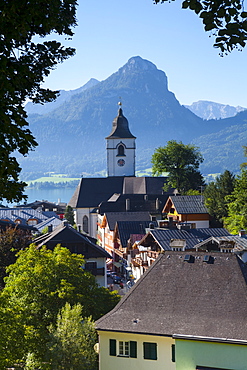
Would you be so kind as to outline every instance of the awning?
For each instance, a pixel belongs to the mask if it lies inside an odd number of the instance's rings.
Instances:
[[[113,261],[113,264],[118,268],[122,267],[122,264],[118,262]]]

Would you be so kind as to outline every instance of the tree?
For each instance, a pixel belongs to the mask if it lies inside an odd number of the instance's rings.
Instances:
[[[0,7],[0,87],[0,117],[1,127],[0,140],[1,144],[0,151],[0,201],[4,198],[8,201],[19,201],[24,197],[23,192],[26,184],[18,179],[21,170],[13,152],[18,152],[24,156],[37,145],[36,141],[28,128],[27,115],[23,107],[24,103],[29,99],[34,102],[44,103],[54,100],[58,92],[52,92],[51,90],[42,88],[41,84],[56,65],[74,54],[74,49],[63,47],[60,42],[44,40],[45,36],[55,33],[62,35],[73,36],[72,28],[76,25],[75,13],[77,4],[75,0],[35,0],[25,1],[14,0],[10,1],[2,1]]]
[[[241,174],[237,176],[235,184],[234,189],[231,195],[227,196],[226,199],[228,203],[228,216],[224,220],[224,226],[233,234],[237,234],[241,230],[247,228],[247,170],[242,169]]]
[[[247,13],[244,9],[244,2],[240,0],[216,0],[218,1],[210,0],[205,1],[203,0],[182,0],[182,8],[186,9],[187,8],[194,11],[202,20],[205,31],[209,31],[215,38],[214,47],[221,49],[221,55],[230,52],[235,48],[239,50],[245,47],[247,39]],[[169,0],[154,0],[155,3],[163,3]]]
[[[186,145],[181,142],[178,142],[174,140],[170,140],[165,147],[158,147],[152,157],[152,161],[153,165],[152,170],[153,175],[160,175],[164,172],[169,172],[168,179],[168,185],[175,188],[180,192],[184,193],[191,189],[195,190],[204,184],[203,178],[201,174],[198,170],[199,166],[203,161],[203,157],[196,146],[189,144]]]
[[[29,231],[25,231],[17,228],[18,227],[6,227],[6,230],[1,230],[0,235],[0,290],[4,285],[4,277],[6,277],[6,269],[9,265],[14,263],[16,260],[16,254],[19,250],[23,249],[28,246],[32,238],[32,237]]]
[[[65,213],[64,215],[67,221],[73,226],[75,224],[74,217],[74,213],[73,209],[69,204],[66,208]]]
[[[2,307],[12,312],[18,312],[18,323],[23,328],[24,334],[21,338],[21,346],[26,356],[30,354],[40,361],[44,361],[44,356],[50,338],[48,329],[51,325],[55,325],[58,313],[67,302],[71,305],[80,303],[82,307],[82,316],[97,319],[106,313],[116,305],[120,297],[114,292],[109,292],[106,288],[98,286],[93,275],[83,269],[84,261],[82,256],[77,254],[71,254],[67,248],[56,246],[54,251],[43,248],[39,250],[33,244],[30,247],[19,252],[16,262],[7,269],[8,275],[5,287],[1,293],[0,297],[4,303]],[[18,362],[22,362],[21,357]]]
[[[213,225],[222,227],[223,223],[223,219],[228,216],[228,202],[226,196],[230,195],[233,192],[235,183],[235,178],[234,174],[227,170],[224,173],[217,177],[215,181],[209,183],[206,187],[204,192],[204,196],[205,204],[207,208],[209,213],[213,219]]]
[[[50,340],[48,343],[47,362],[51,364],[51,369],[62,370],[97,370],[97,355],[94,350],[94,346],[97,341],[97,335],[94,326],[94,324],[90,318],[83,319],[81,314],[82,308],[80,304],[74,305],[72,308],[70,304],[66,303],[59,313],[57,317],[56,325],[50,327]]]

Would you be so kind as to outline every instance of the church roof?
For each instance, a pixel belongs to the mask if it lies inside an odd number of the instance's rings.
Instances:
[[[118,114],[113,121],[112,128],[112,130],[110,134],[106,139],[116,139],[127,138],[131,138],[135,139],[136,137],[132,135],[129,129],[129,126],[128,121],[124,115],[123,114],[122,109],[121,107],[118,111]]]
[[[82,178],[75,191],[69,203],[70,206],[74,208],[91,208],[98,207],[102,202],[106,202],[111,197],[115,194],[159,194],[163,194],[163,188],[166,178],[164,177],[133,177],[115,176],[110,177],[94,178]]]
[[[111,331],[158,335],[171,336],[175,334],[180,335],[201,336],[219,338],[228,338],[238,340],[247,340],[247,289],[246,285],[247,267],[234,253],[209,253],[199,252],[176,252],[168,251],[163,253],[143,275],[129,292],[122,299],[115,308],[96,322],[96,330]]]

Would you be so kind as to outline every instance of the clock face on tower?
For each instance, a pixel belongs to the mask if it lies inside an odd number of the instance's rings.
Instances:
[[[119,159],[117,162],[118,166],[122,167],[123,165],[124,167],[125,163],[124,159]]]

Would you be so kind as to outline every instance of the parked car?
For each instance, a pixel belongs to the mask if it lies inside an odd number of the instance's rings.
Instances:
[[[122,281],[121,277],[116,275],[114,276],[113,277],[113,283],[118,284],[120,284]]]

